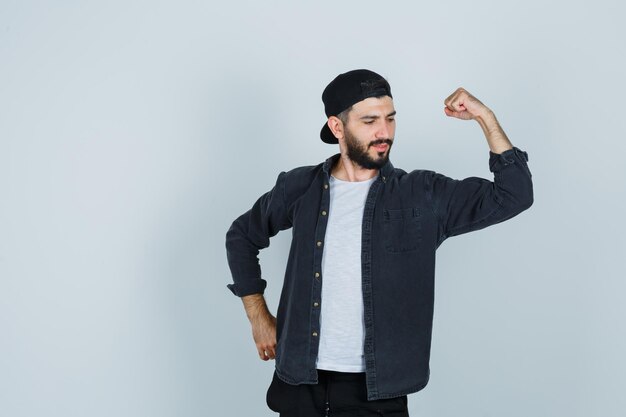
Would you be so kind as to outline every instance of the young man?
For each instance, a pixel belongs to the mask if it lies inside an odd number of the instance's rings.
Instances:
[[[227,287],[243,300],[261,360],[275,359],[274,378],[267,392],[267,405],[283,417],[364,415],[408,416],[407,394],[421,390],[428,383],[434,294],[435,251],[446,238],[485,228],[515,216],[533,204],[533,191],[527,153],[512,146],[491,110],[461,87],[445,100],[445,115],[479,122],[489,145],[489,166],[495,181],[474,177],[457,180],[429,170],[415,170],[409,173],[394,167],[388,159],[395,135],[395,112],[390,86],[384,78],[370,70],[355,70],[337,76],[324,90],[322,97],[328,119],[320,134],[325,143],[338,144],[340,152],[319,165],[301,167],[279,174],[274,188],[259,198],[251,209],[235,220],[226,236],[227,255],[234,282]],[[262,296],[267,282],[262,278],[257,255],[278,231],[293,227],[293,238],[276,318],[271,315]]]

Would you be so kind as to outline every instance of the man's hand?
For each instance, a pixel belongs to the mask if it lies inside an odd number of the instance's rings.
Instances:
[[[275,358],[276,338],[276,318],[272,316],[268,309],[262,294],[252,294],[241,298],[251,324],[253,336],[258,352],[260,358],[265,361]]]
[[[253,323],[252,326],[253,337],[259,354],[260,359],[266,361],[270,359],[275,359],[276,351],[275,353],[276,343],[276,318],[268,313],[267,318],[260,319]]]
[[[444,101],[445,106],[444,109],[445,114],[450,117],[454,117],[465,120],[475,119],[479,117],[484,118],[490,111],[484,104],[460,86],[459,88]]]
[[[481,127],[484,133],[491,151],[494,153],[499,154],[507,150],[512,149],[513,146],[498,122],[494,113],[475,97],[461,87],[460,87],[444,101],[445,105],[444,111],[447,116],[467,120],[475,119]]]

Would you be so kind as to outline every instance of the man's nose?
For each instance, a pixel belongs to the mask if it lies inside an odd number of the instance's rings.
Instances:
[[[376,133],[376,138],[379,139],[383,139],[390,138],[391,136],[391,128],[390,123],[385,121],[386,122],[381,123]]]

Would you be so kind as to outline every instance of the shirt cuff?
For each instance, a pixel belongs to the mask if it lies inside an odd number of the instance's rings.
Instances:
[[[528,153],[516,147],[511,148],[499,154],[494,153],[491,151],[489,151],[489,168],[491,172],[500,171],[503,167],[516,163],[526,164],[528,160]]]
[[[257,279],[251,282],[228,284],[227,287],[233,294],[239,297],[258,293],[263,294],[267,284],[267,281],[263,279]]]

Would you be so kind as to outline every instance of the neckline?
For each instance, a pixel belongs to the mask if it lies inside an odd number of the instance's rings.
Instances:
[[[375,176],[369,179],[362,181],[348,181],[342,180],[332,175],[330,175],[331,180],[339,183],[346,184],[352,184],[359,185],[371,183],[375,181],[377,177],[378,176]]]

